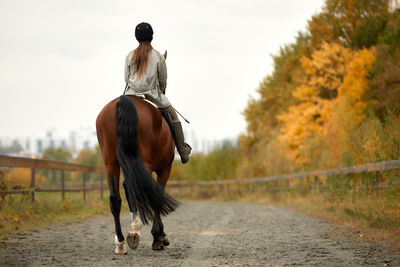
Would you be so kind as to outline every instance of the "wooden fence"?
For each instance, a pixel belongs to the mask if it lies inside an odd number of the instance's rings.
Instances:
[[[25,158],[12,157],[0,155],[0,167],[18,167],[31,169],[31,179],[30,188],[25,190],[16,190],[0,191],[3,194],[14,194],[30,192],[32,202],[35,198],[35,192],[62,192],[62,200],[65,196],[65,192],[83,192],[83,198],[86,199],[86,192],[90,190],[100,190],[100,195],[103,199],[105,167],[82,165],[71,163]],[[336,175],[344,175],[368,173],[375,173],[376,187],[379,187],[379,181],[382,171],[394,170],[398,180],[396,184],[400,185],[400,178],[399,174],[400,166],[400,160],[394,160],[392,161],[387,161],[334,169],[291,174],[268,177],[211,181],[170,181],[167,185],[172,187],[187,186],[222,185],[236,184],[238,185],[243,184],[266,183],[276,181],[313,178],[315,182],[320,177],[326,177]],[[61,171],[61,188],[55,189],[43,189],[35,187],[35,169],[50,170],[48,169]],[[65,188],[64,171],[71,171],[83,173],[81,188]],[[97,187],[87,187],[86,182],[88,173],[93,173],[100,176],[100,185]]]
[[[14,157],[0,155],[0,167],[14,167],[27,168],[31,169],[31,176],[30,187],[29,189],[5,190],[0,191],[1,195],[8,194],[13,194],[30,193],[32,203],[35,199],[35,192],[61,192],[62,199],[64,200],[65,196],[65,192],[83,192],[83,198],[85,201],[87,191],[96,190],[100,190],[100,197],[103,198],[104,184],[104,176],[105,168],[98,166],[92,166],[70,163],[54,161],[37,159]],[[37,169],[46,170],[57,170],[61,172],[61,188],[37,188],[35,184],[35,174]],[[65,188],[65,171],[71,171],[83,173],[82,178],[82,187],[78,188]],[[89,173],[93,173],[100,176],[100,183],[98,187],[87,187],[87,178]]]
[[[206,181],[172,181],[168,183],[168,186],[197,186],[218,185],[222,186],[224,185],[229,186],[230,184],[234,184],[238,185],[245,184],[266,183],[276,181],[285,181],[300,179],[306,179],[310,178],[314,179],[314,183],[316,183],[320,177],[327,177],[335,175],[366,174],[364,173],[375,173],[376,188],[380,187],[383,188],[387,187],[379,185],[381,174],[384,171],[394,170],[397,175],[395,175],[397,180],[396,184],[400,187],[400,160],[394,160],[390,161],[386,161],[377,163],[372,163],[348,167],[317,171],[308,172],[274,176],[268,177],[237,179],[228,180]]]

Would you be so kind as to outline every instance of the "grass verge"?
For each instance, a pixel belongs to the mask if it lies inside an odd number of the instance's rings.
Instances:
[[[6,196],[5,200],[0,202],[0,240],[5,239],[11,236],[25,231],[32,230],[47,226],[54,223],[75,221],[94,217],[100,215],[106,215],[110,214],[108,200],[108,196],[101,199],[98,192],[87,192],[86,201],[83,200],[82,193],[66,193],[65,200],[62,202],[60,193],[47,193],[39,193],[35,194],[35,202],[30,202],[30,195],[12,195]],[[125,209],[127,207],[125,202]]]

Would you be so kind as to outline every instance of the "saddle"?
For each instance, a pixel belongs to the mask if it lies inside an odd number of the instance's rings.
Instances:
[[[150,104],[160,111],[163,117],[169,126],[172,135],[174,140],[175,140],[175,131],[173,125],[172,126],[172,121],[168,112],[162,110],[158,108],[156,104],[152,101],[150,99],[146,98],[144,94],[142,94],[138,93],[134,95],[140,98],[146,102]]]

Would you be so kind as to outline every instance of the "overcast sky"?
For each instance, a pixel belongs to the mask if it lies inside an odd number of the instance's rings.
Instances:
[[[168,83],[166,94],[173,106],[190,120],[192,124],[184,126],[186,130],[194,131],[199,138],[216,139],[232,138],[245,131],[246,124],[242,114],[250,95],[256,96],[255,91],[264,77],[272,71],[272,54],[276,54],[282,45],[293,42],[298,31],[305,31],[308,19],[321,10],[324,0],[257,0],[159,1],[141,0],[117,1],[102,0],[88,1],[0,0],[0,137],[36,137],[45,135],[46,129],[55,128],[60,135],[67,136],[69,131],[82,127],[95,127],[95,119],[104,105],[121,94],[125,86],[123,76],[125,55],[137,46],[133,28],[142,21],[149,22],[154,30],[153,47],[161,52],[167,50]]]

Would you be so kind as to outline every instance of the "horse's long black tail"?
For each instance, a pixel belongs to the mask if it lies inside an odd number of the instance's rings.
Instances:
[[[160,212],[163,216],[175,210],[179,203],[165,192],[163,188],[153,179],[151,175],[142,162],[139,152],[137,132],[138,126],[138,118],[136,108],[132,100],[128,97],[123,95],[119,99],[117,111],[118,127],[118,159],[124,175],[126,188],[129,197],[128,201],[131,208],[139,213],[143,223],[147,224],[149,220],[152,220],[154,213]]]

